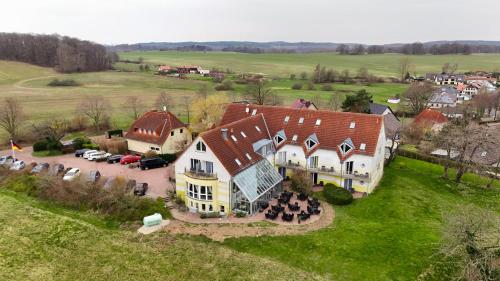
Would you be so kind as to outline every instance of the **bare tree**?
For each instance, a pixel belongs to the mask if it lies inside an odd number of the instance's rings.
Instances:
[[[191,106],[191,102],[192,104],[191,98],[188,96],[184,96],[182,99],[182,104],[184,108],[184,110],[187,116],[187,123],[190,124]]]
[[[129,114],[133,120],[137,120],[139,117],[144,111],[145,110],[145,106],[142,102],[140,98],[136,96],[129,96],[125,101],[124,105],[123,103],[123,108],[127,109],[127,110]]]
[[[460,129],[456,125],[452,123],[448,123],[435,135],[433,137],[432,141],[434,146],[441,149],[445,150],[446,154],[445,158],[446,160],[444,163],[444,172],[443,177],[448,179],[448,172],[450,167],[450,163],[453,161],[453,157],[455,154],[454,148],[455,144],[455,138],[460,136]]]
[[[165,92],[161,92],[159,96],[156,98],[154,106],[157,110],[170,110],[170,108],[171,98],[169,94]]]
[[[0,127],[4,129],[8,133],[10,138],[14,140],[18,139],[20,127],[24,120],[24,116],[23,112],[22,107],[18,100],[14,98],[9,97],[4,99],[0,106]]]
[[[404,94],[404,97],[406,100],[407,105],[412,113],[416,115],[418,114],[426,108],[427,108],[429,100],[432,96],[433,92],[433,87],[428,83],[413,83],[407,90]]]
[[[343,99],[343,97],[341,94],[333,93],[330,96],[328,101],[327,104],[328,109],[334,111],[340,111]]]
[[[41,138],[45,138],[51,142],[59,142],[65,136],[69,129],[69,121],[62,119],[54,119],[45,121],[40,124],[33,125],[33,132]]]
[[[489,281],[498,280],[495,271],[495,263],[497,252],[500,251],[500,220],[497,215],[493,212],[478,208],[472,205],[462,206],[456,213],[448,214],[445,218],[445,227],[443,235],[443,245],[440,252],[445,258],[445,263],[453,263],[452,268],[458,269],[454,272],[456,280],[483,281]]]
[[[109,117],[107,113],[110,109],[110,104],[106,99],[101,96],[87,96],[83,102],[79,106],[78,111],[90,119],[92,124],[96,131],[96,132],[100,132],[102,123],[104,121]]]
[[[271,104],[273,99],[272,92],[272,90],[264,85],[264,82],[258,81],[257,82],[249,84],[246,89],[246,95],[249,100],[258,105]]]
[[[411,61],[409,57],[403,57],[405,58],[401,58],[399,62],[399,67],[400,81],[403,82],[404,82],[409,74],[412,65]]]

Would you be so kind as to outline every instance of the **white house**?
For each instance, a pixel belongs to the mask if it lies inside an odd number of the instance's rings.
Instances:
[[[281,180],[291,175],[296,170],[306,171],[315,185],[332,183],[352,191],[371,193],[377,185],[383,173],[384,149],[386,141],[383,116],[366,114],[288,108],[235,103],[228,106],[222,119],[221,126],[200,134],[175,163],[176,183],[176,194],[185,200],[186,204],[192,211],[229,213],[238,210],[254,213],[260,205],[269,201],[281,188]]]

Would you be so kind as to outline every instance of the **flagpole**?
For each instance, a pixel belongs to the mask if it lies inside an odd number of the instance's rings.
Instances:
[[[13,142],[11,138],[10,143],[11,141],[11,148],[13,157],[13,161],[16,161],[15,153],[14,148]]]

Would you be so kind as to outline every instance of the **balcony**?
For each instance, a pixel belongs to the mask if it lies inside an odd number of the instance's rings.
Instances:
[[[323,166],[321,167],[314,167],[316,168],[310,167],[309,166],[308,171],[323,174],[329,175],[336,176],[349,179],[358,179],[365,180],[370,178],[368,173],[358,173],[358,171],[355,171],[351,173],[348,173],[345,171],[342,172],[338,170],[335,170],[334,167],[329,167]]]
[[[304,170],[307,169],[298,162],[292,162],[291,160],[285,161],[281,161],[277,160],[276,162],[276,166],[284,167],[294,169],[300,169]]]
[[[215,173],[208,173],[201,170],[192,170],[185,168],[185,170],[184,174],[189,177],[196,179],[207,180],[216,180],[217,178],[217,174]]]

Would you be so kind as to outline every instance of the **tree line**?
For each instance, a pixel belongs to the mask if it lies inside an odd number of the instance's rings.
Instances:
[[[356,55],[373,54],[396,53],[411,55],[422,55],[429,54],[434,55],[457,54],[461,54],[468,55],[474,53],[500,53],[500,46],[486,45],[480,45],[464,44],[453,42],[455,43],[432,44],[432,45],[417,42],[409,44],[404,44],[399,46],[387,45],[375,45],[365,46],[360,44],[352,46],[341,44],[337,47],[336,51],[342,55]]]
[[[108,51],[105,46],[95,43],[65,36],[10,33],[0,33],[0,59],[23,62],[46,67],[54,67],[57,71],[65,73],[95,71],[110,69],[113,62],[119,59],[116,53]]]

